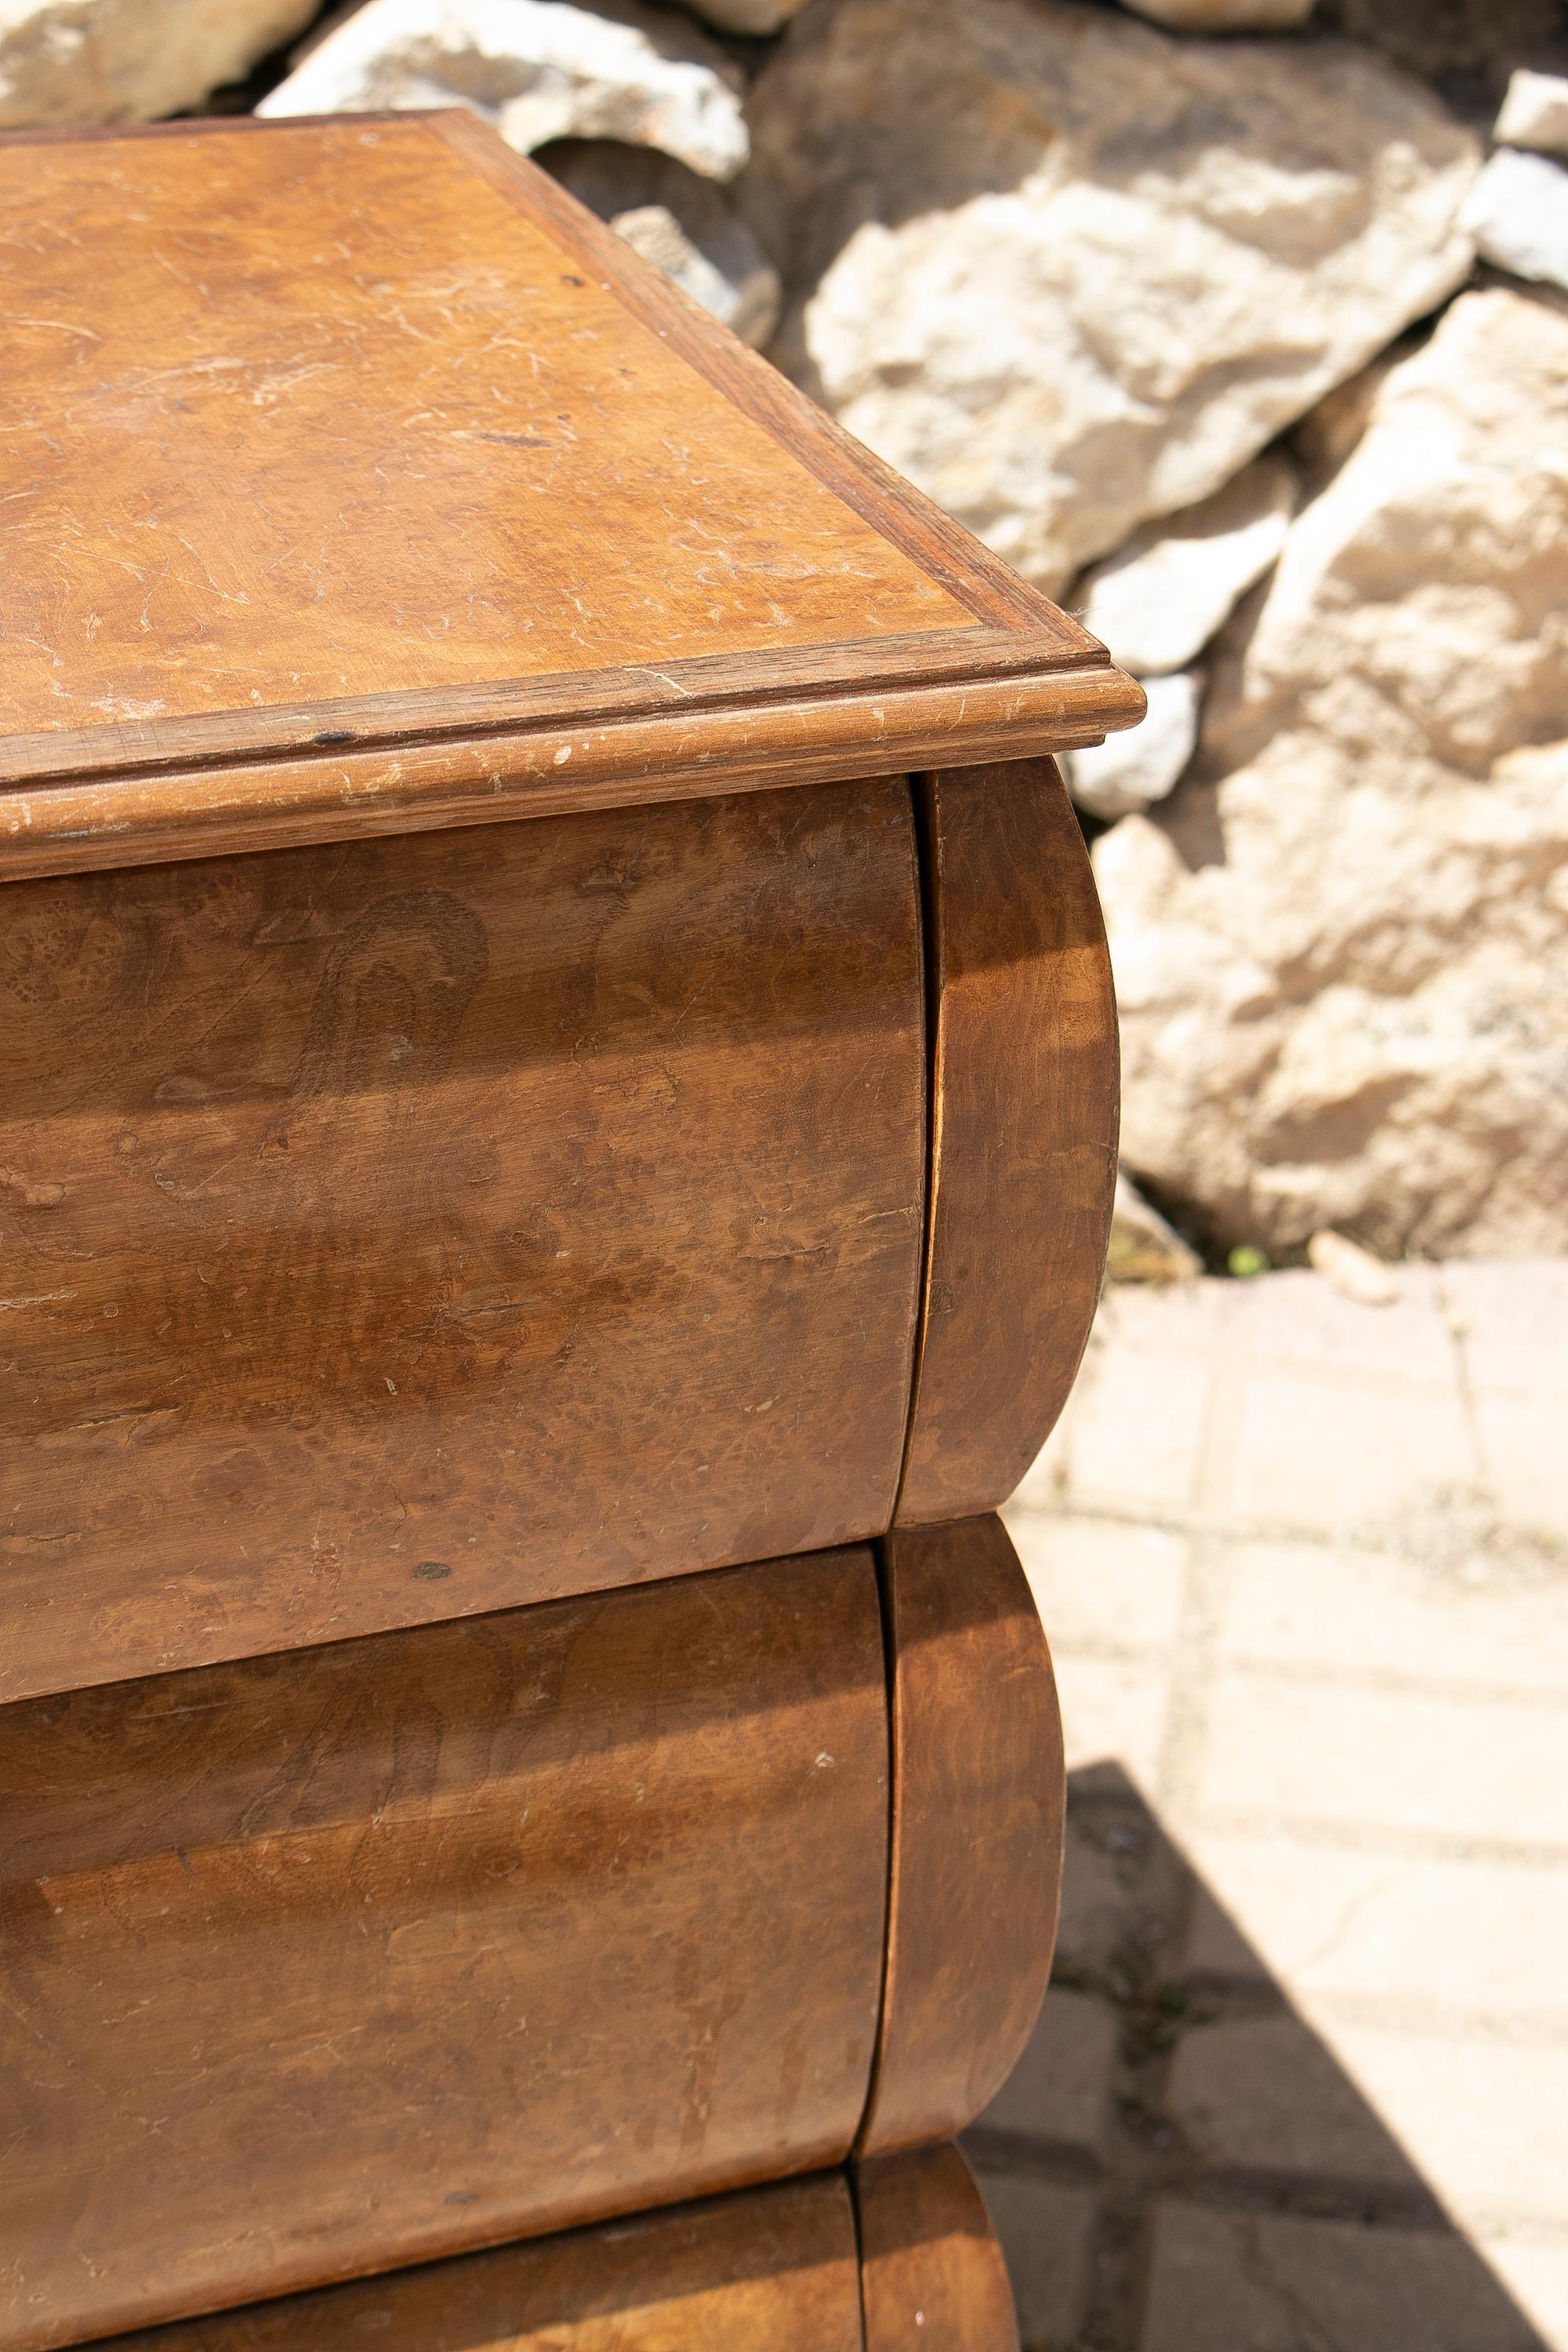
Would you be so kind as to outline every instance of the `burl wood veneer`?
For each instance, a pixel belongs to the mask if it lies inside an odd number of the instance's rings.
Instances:
[[[948,2146],[764,2188],[137,2333],[117,2339],[123,2352],[336,2352],[373,2336],[380,2352],[1016,2352],[1017,2338],[1002,2254],[962,2155]]]
[[[969,2121],[1022,2046],[1047,1970],[1060,1853],[1061,1748],[1046,1646],[994,1510],[1060,1409],[1092,1315],[1111,1202],[1116,1071],[1110,977],[1082,843],[1049,754],[1135,720],[1142,698],[1105,653],[468,113],[0,139],[0,225],[11,298],[0,389],[0,2352],[35,2352],[526,2238],[549,2245],[200,2326],[215,2347],[385,2327],[398,2343],[1006,2352],[1007,2298],[967,2176],[910,2150]],[[551,2234],[842,2164],[852,2179],[584,2238]]]
[[[1061,1403],[1091,1314],[1111,1194],[1116,1056],[1109,970],[1081,840],[1048,761],[868,776],[902,757],[969,761],[1097,733],[1137,703],[1100,648],[854,445],[533,169],[459,114],[0,142],[0,203],[26,215],[11,265],[28,284],[0,395],[7,730],[0,742],[0,1356],[7,1499],[0,1537],[0,1699],[338,1638],[972,1515],[1004,1499]]]
[[[1044,1983],[1059,1869],[1060,1750],[1049,1664],[1000,1524],[987,1519],[893,1544],[887,1656],[875,1561],[864,1546],[14,1704],[0,1711],[0,1780],[10,1811],[0,1894],[6,2002],[1,2007],[0,2346],[24,2352],[829,2164],[910,2137],[942,2138],[970,2121],[1027,2035]]]

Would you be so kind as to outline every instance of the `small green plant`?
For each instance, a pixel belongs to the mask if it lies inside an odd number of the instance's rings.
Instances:
[[[1234,1277],[1249,1278],[1269,1270],[1271,1261],[1265,1252],[1254,1244],[1241,1244],[1232,1248],[1227,1255],[1226,1264],[1229,1272]]]

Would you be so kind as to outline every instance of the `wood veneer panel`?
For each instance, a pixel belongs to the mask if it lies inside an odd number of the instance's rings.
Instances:
[[[893,1801],[888,1969],[876,2071],[858,2147],[872,2156],[948,2137],[971,2123],[1008,2075],[1028,2038],[1048,1980],[1059,1897],[1065,1787],[1061,1728],[1048,1651],[1026,1578],[1001,1520],[988,1517],[925,1529],[896,1529],[882,1547],[883,1596],[890,1657]]]
[[[122,2352],[335,2352],[373,2336],[378,2352],[863,2352],[855,2221],[846,2175],[837,2172],[454,2259],[117,2338]]]
[[[407,1624],[873,1535],[890,1519],[907,1412],[921,1249],[924,1061],[917,884],[909,789],[903,780],[13,886],[0,938],[0,1232],[6,1268],[0,1394],[7,1456],[0,1558],[0,1696],[12,1696]]]
[[[861,2114],[877,2021],[886,1895],[886,1711],[876,1574],[863,1548],[16,1705],[0,1711],[0,1787],[5,1789],[0,2099],[11,2156],[0,2178],[0,2345],[24,2352],[842,2160]]]
[[[862,2268],[865,2352],[1018,2352],[1015,2305],[1004,2259],[970,2169],[957,2147],[944,2147],[873,2158],[856,2167],[854,2177]]]
[[[0,205],[26,226],[9,243],[14,326],[0,396],[0,491],[12,521],[0,609],[10,656],[0,736],[0,875],[68,871],[868,772],[929,759],[1091,740],[1136,717],[1142,698],[1094,640],[875,459],[470,114],[460,110],[256,124],[195,123],[0,141]]]
[[[1118,1119],[1119,1057],[1114,996],[1102,919],[1079,825],[1053,762],[1023,761],[981,771],[940,770],[921,783],[934,1028],[931,1234],[913,1412],[897,1519],[905,1526],[956,1518],[994,1508],[1014,1490],[1055,1423],[1073,1382],[1099,1298],[1112,1208]]]

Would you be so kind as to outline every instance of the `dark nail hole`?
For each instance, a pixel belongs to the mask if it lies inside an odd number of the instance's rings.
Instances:
[[[412,1572],[415,1578],[426,1580],[437,1580],[449,1577],[452,1571],[448,1565],[440,1561],[427,1560],[418,1564]]]

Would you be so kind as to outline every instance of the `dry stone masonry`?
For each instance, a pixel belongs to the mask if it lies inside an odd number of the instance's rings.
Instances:
[[[1150,693],[1146,725],[1067,763],[1095,849],[1126,1026],[1128,1169],[1211,1252],[1243,1243],[1289,1254],[1332,1226],[1388,1255],[1548,1252],[1568,1241],[1568,43],[1549,0],[1446,11],[1394,1],[1237,0],[15,0],[0,9],[0,124],[93,123],[256,102],[263,114],[469,105],[1032,579],[1075,607]]]

